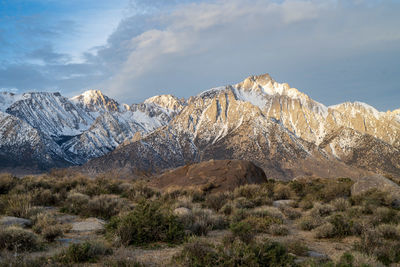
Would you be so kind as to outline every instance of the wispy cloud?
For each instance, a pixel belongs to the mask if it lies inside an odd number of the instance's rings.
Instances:
[[[38,59],[45,64],[39,67],[25,63],[4,66],[0,71],[0,87],[8,86],[24,89],[30,86],[47,88],[58,87],[72,95],[88,87],[97,87],[114,97],[130,102],[140,101],[154,94],[173,93],[179,96],[190,96],[210,87],[235,82],[251,74],[270,72],[277,80],[286,81],[320,101],[330,105],[346,100],[359,100],[371,103],[381,109],[399,107],[400,85],[400,20],[398,16],[400,4],[393,1],[361,0],[285,0],[281,1],[255,0],[176,0],[172,1],[152,0],[134,0],[130,5],[120,23],[108,37],[106,43],[89,50],[83,54],[80,63],[68,64],[68,53],[53,46],[48,46],[44,43],[27,53],[28,57]],[[26,70],[26,79],[18,80],[18,74]],[[376,97],[377,90],[380,96]]]

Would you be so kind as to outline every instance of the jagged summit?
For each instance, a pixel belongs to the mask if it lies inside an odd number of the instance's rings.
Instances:
[[[280,95],[287,96],[291,98],[300,99],[306,101],[310,99],[310,97],[295,88],[291,88],[288,83],[281,83],[277,82],[268,74],[261,74],[263,75],[251,76],[247,78],[242,82],[237,84],[235,87],[240,90],[244,90],[249,91],[258,92],[269,95]]]
[[[83,93],[70,99],[72,102],[88,111],[95,112],[99,111],[100,109],[102,110],[114,112],[115,111],[120,111],[120,106],[118,102],[111,98],[105,95],[99,90],[88,90]]]
[[[178,112],[182,109],[185,104],[185,101],[176,97],[172,95],[168,94],[169,95],[159,95],[151,97],[145,100],[144,103],[147,104],[153,103],[169,111]]]
[[[380,118],[380,117],[385,115],[385,113],[379,111],[375,108],[363,102],[359,102],[358,101],[354,102],[346,102],[336,105],[331,106],[328,108],[341,111],[350,110],[352,115],[354,116],[358,113],[371,114],[376,118]]]

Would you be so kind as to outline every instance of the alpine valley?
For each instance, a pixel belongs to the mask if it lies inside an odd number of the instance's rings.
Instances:
[[[18,170],[43,171],[53,168],[73,167],[88,173],[112,172],[116,175],[140,175],[144,173],[156,173],[195,162],[224,159],[239,159],[252,161],[264,169],[267,176],[286,180],[301,176],[338,177],[359,177],[371,173],[378,173],[400,178],[400,110],[381,112],[366,104],[358,102],[341,104],[327,107],[285,83],[278,83],[267,74],[249,77],[240,83],[211,89],[186,100],[169,95],[154,96],[139,104],[121,104],[96,90],[91,90],[72,98],[67,98],[58,93],[38,92],[19,94],[0,92],[0,169],[9,171]]]

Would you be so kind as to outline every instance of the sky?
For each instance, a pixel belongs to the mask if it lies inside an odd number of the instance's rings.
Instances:
[[[0,90],[17,92],[34,91],[58,91],[69,97],[79,94],[88,89],[99,89],[109,96],[127,104],[138,103],[153,95],[170,94],[186,98],[213,87],[237,83],[249,76],[268,73],[278,82],[286,82],[318,101],[328,105],[351,101],[363,101],[382,111],[400,109],[400,9],[400,0],[112,0],[0,0]]]

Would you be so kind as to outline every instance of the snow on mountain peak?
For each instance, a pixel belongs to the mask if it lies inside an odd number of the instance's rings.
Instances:
[[[16,94],[8,92],[0,92],[0,111],[5,112],[5,110],[15,102],[24,98],[24,96],[20,94]]]
[[[178,112],[182,109],[184,105],[184,101],[172,95],[158,95],[147,99],[143,102],[146,104],[151,104],[151,103],[159,106],[170,111],[177,112]]]
[[[282,95],[287,96],[294,99],[300,99],[308,102],[309,98],[306,94],[302,93],[295,88],[291,88],[287,83],[279,83],[274,80],[269,74],[262,74],[264,75],[252,76],[248,77],[242,82],[236,85],[235,87],[240,90],[251,91],[269,95]]]
[[[377,119],[381,117],[381,115],[384,115],[384,113],[379,111],[373,107],[365,103],[356,101],[357,102],[347,102],[329,107],[329,108],[341,111],[346,111],[344,110],[350,111],[350,113],[353,117],[358,113],[368,113],[373,115]]]
[[[70,99],[72,102],[90,112],[96,112],[101,110],[110,111],[119,111],[120,107],[119,103],[105,95],[99,90],[88,90],[83,93]]]

